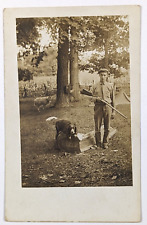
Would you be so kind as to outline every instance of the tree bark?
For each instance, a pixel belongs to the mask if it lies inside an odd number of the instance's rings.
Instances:
[[[58,60],[57,77],[57,92],[56,107],[64,107],[69,106],[69,100],[68,95],[66,92],[66,88],[68,85],[68,52],[69,48],[68,33],[68,27],[63,27],[62,25],[62,32],[60,28],[59,31],[59,35],[58,52]],[[66,34],[66,35],[63,36],[63,30]]]
[[[70,52],[70,85],[72,93],[71,94],[73,98],[74,101],[78,101],[80,97],[79,90],[79,82],[78,71],[79,73],[78,66],[78,53],[76,41],[76,28],[73,28],[72,26],[71,31],[71,35]]]
[[[109,69],[108,68],[108,38],[106,38],[105,41],[105,68]]]
[[[108,50],[109,40],[108,35],[108,31],[105,31],[105,43],[104,47],[105,51],[105,59],[104,64],[105,62],[105,68],[109,69],[108,68]]]

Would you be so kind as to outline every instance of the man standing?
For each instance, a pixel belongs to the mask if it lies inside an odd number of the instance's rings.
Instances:
[[[107,78],[109,73],[107,69],[103,68],[104,69],[100,69],[99,73],[98,73],[100,77],[100,82],[94,86],[93,93],[94,98],[95,96],[94,116],[95,126],[95,136],[96,144],[98,147],[102,147],[105,149],[109,148],[108,147],[109,136],[110,126],[110,119],[113,118],[114,118],[115,112],[105,103],[100,100],[103,100],[114,107],[115,107],[115,96],[114,89],[112,84],[107,82]],[[104,135],[102,143],[101,142],[101,133],[102,119],[104,123]]]

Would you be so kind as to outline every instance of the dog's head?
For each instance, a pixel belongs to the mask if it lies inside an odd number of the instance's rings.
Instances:
[[[76,136],[77,132],[77,129],[75,124],[70,124],[69,128],[68,129],[69,136]]]

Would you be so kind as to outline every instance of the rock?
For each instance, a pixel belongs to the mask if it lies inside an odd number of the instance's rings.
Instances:
[[[113,176],[112,179],[112,180],[116,180],[117,178],[117,176]]]
[[[75,181],[75,184],[80,184],[82,182],[80,181]]]
[[[48,174],[48,177],[52,177],[54,175],[52,174]]]
[[[58,182],[63,183],[65,182],[65,180],[61,180]]]
[[[39,178],[44,181],[46,181],[48,179],[46,175],[41,175]]]
[[[24,175],[23,178],[29,178],[29,175]]]
[[[83,173],[79,176],[82,178],[84,178],[88,176],[84,173]]]

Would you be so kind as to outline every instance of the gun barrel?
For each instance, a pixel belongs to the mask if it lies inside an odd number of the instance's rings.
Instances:
[[[126,119],[127,119],[127,117],[115,108],[108,103],[104,100],[100,100],[109,106],[111,108],[121,115],[123,117]]]
[[[123,114],[120,112],[115,108],[107,102],[106,101],[102,99],[97,97],[100,101],[106,104],[111,108],[118,113],[123,117],[126,119],[128,118]],[[81,94],[87,95],[92,97],[96,97],[97,96],[93,96],[92,93],[84,89],[81,91]]]

